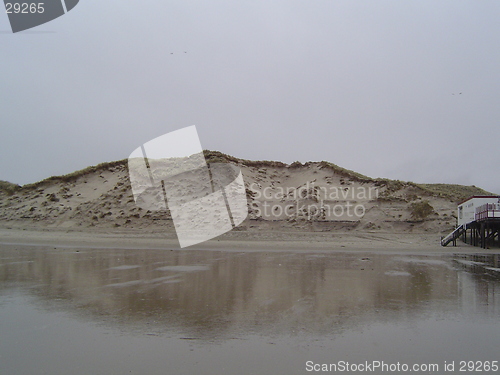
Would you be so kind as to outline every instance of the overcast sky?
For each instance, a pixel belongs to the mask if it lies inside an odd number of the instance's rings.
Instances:
[[[241,158],[307,162],[326,160],[367,175],[420,182],[473,184],[500,194],[499,146],[500,140],[500,1],[443,1],[321,0],[286,1],[82,0],[71,12],[49,23],[21,33],[12,34],[6,13],[0,11],[0,179],[23,184],[104,162],[127,158],[136,147],[167,132],[196,124],[203,148],[221,151]]]

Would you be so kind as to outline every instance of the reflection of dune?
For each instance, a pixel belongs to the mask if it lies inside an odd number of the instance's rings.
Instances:
[[[154,320],[166,326],[178,325],[201,332],[223,331],[229,327],[263,326],[272,329],[302,329],[325,333],[380,309],[403,315],[422,314],[433,303],[448,303],[455,306],[456,300],[464,298],[459,290],[457,271],[449,267],[450,262],[444,257],[406,257],[403,261],[392,255],[372,254],[368,257],[344,253],[326,254],[189,251],[133,250],[97,250],[65,251],[46,249],[16,249],[5,247],[0,262],[0,277],[3,289],[9,285],[22,283],[39,296],[49,300],[62,298],[70,301],[71,305],[99,315],[109,315],[140,322]]]

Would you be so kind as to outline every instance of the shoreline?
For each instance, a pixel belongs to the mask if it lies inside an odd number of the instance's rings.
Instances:
[[[438,254],[453,253],[500,253],[500,248],[484,249],[468,245],[459,240],[456,246],[442,247],[439,242],[439,233],[404,233],[382,232],[359,232],[355,231],[345,232],[326,232],[272,231],[265,232],[237,231],[230,232],[211,240],[185,248],[180,248],[175,232],[171,230],[158,231],[105,229],[85,230],[53,228],[0,227],[0,245],[9,246],[35,246],[39,247],[50,246],[57,248],[90,248],[143,250],[147,249],[156,250],[201,250],[224,251],[290,251],[313,252],[361,252],[434,253]]]

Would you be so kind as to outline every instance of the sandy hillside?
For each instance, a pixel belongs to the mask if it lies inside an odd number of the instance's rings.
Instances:
[[[209,163],[230,163],[241,168],[245,183],[249,216],[237,230],[259,234],[266,231],[322,232],[333,231],[393,232],[402,233],[417,232],[448,233],[455,224],[456,203],[470,195],[489,194],[482,189],[457,185],[423,184],[371,178],[349,171],[327,162],[294,163],[290,165],[277,162],[241,160],[218,152],[206,151],[205,156]],[[174,228],[168,210],[153,211],[137,207],[132,192],[126,159],[87,168],[68,175],[52,177],[42,181],[20,187],[3,182],[0,186],[0,226],[5,227],[35,227],[68,229],[103,228],[118,228],[154,231]],[[195,186],[178,185],[187,191],[201,189]]]

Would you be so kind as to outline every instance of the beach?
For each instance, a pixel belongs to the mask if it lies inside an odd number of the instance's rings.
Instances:
[[[225,239],[213,240],[193,248],[180,249],[171,235],[159,234],[91,233],[2,229],[0,248],[0,336],[0,373],[5,374],[194,374],[304,374],[333,366],[349,366],[351,373],[364,373],[359,366],[369,366],[374,373],[389,373],[389,366],[404,365],[414,369],[428,369],[423,373],[442,373],[452,362],[457,373],[462,361],[498,361],[500,303],[500,280],[494,266],[498,267],[498,252],[463,246],[440,248],[433,236],[413,235],[337,235],[338,241],[314,241],[314,235],[290,237],[290,242],[278,241],[276,233],[257,240]]]
[[[426,233],[362,232],[338,232],[309,232],[277,230],[267,232],[261,231],[233,231],[208,241],[190,247],[184,250],[220,250],[229,251],[246,250],[250,251],[259,250],[290,250],[307,252],[312,250],[329,252],[334,251],[382,251],[437,253],[452,253],[458,250],[468,253],[481,252],[482,249],[458,241],[456,248],[450,244],[446,247],[440,246],[440,233]],[[43,246],[47,245],[57,247],[99,247],[104,248],[181,250],[174,230],[157,231],[122,229],[87,229],[83,230],[52,228],[9,226],[0,229],[0,244],[13,244]]]
[[[385,373],[420,372],[427,373],[460,372],[471,360],[489,367],[499,358],[500,269],[498,248],[482,249],[457,241],[457,246],[442,247],[439,240],[453,229],[456,222],[456,202],[461,197],[483,192],[480,188],[454,185],[429,185],[369,178],[326,162],[287,165],[279,162],[254,162],[207,151],[208,160],[238,165],[244,176],[248,215],[230,231],[219,228],[220,207],[199,204],[202,220],[187,221],[193,232],[183,231],[184,241],[208,224],[219,236],[182,248],[172,211],[147,205],[133,194],[125,161],[107,163],[21,187],[6,183],[0,194],[0,374],[7,374],[202,374],[303,374],[319,372]],[[179,179],[175,194],[201,190],[198,181]]]

